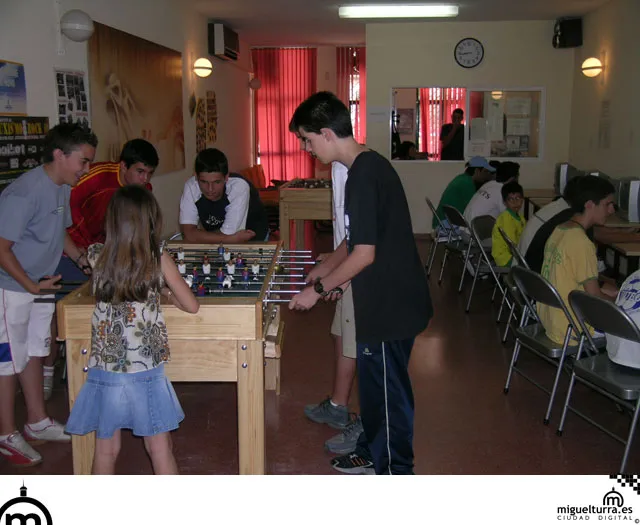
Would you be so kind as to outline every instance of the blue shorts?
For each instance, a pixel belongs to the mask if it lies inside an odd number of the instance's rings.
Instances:
[[[68,434],[84,435],[96,430],[96,437],[100,439],[110,439],[118,429],[129,429],[137,436],[152,436],[177,429],[180,423],[184,418],[184,414],[173,388],[164,371],[164,364],[150,370],[136,373],[125,373],[109,372],[94,368],[89,369],[87,380],[83,386],[73,407],[65,429]]]

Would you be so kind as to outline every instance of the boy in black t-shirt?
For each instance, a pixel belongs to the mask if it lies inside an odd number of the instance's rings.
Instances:
[[[290,130],[296,133],[304,149],[325,164],[337,160],[350,169],[345,191],[345,217],[346,239],[334,252],[340,263],[331,273],[296,295],[289,304],[290,309],[305,310],[312,308],[320,298],[333,299],[340,295],[339,287],[350,281],[353,288],[361,412],[365,436],[354,453],[334,459],[332,464],[337,470],[350,473],[370,473],[374,466],[376,474],[413,474],[413,431],[414,401],[408,370],[408,364],[415,337],[425,329],[433,313],[425,272],[417,251],[406,197],[399,177],[389,162],[379,154],[357,143],[354,139],[349,110],[333,93],[321,92],[310,97],[297,108],[290,122]]]

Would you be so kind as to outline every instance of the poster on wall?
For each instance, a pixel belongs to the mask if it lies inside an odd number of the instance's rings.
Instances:
[[[206,112],[207,144],[212,145],[217,141],[217,127],[218,123],[217,108],[216,95],[214,91],[207,91],[206,96]]]
[[[89,113],[88,111],[89,103],[87,94],[85,76],[84,72],[63,70],[55,69],[56,88],[57,92],[58,123],[81,123],[82,125],[90,127]]]
[[[41,164],[41,159],[44,148],[44,139],[49,129],[49,117],[34,117],[0,116],[0,183],[8,183],[19,175]]]
[[[206,149],[207,133],[206,110],[205,101],[204,99],[198,99],[196,106],[196,153],[199,153],[205,149]]]
[[[397,110],[398,119],[397,128],[398,133],[403,134],[413,135],[415,131],[415,110],[412,108],[401,108]]]
[[[0,115],[23,115],[27,115],[26,82],[24,68],[21,63],[5,61],[0,60]]]
[[[185,165],[182,78],[182,56],[179,52],[95,22],[95,31],[88,43],[89,85],[91,96],[90,111],[93,131],[100,137],[95,160],[106,161],[115,161],[119,158],[122,146],[128,141],[135,138],[144,138],[154,145],[161,160],[155,174],[159,174],[183,170]]]

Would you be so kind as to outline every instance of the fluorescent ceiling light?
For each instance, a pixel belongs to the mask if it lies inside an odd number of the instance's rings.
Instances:
[[[444,17],[454,17],[458,15],[458,6],[443,4],[439,5],[357,5],[343,6],[339,7],[339,16],[342,18],[421,18]]]

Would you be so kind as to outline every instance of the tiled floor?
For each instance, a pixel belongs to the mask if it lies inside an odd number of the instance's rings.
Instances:
[[[567,382],[565,377],[549,427],[542,424],[547,399],[543,393],[519,377],[514,378],[510,394],[504,396],[503,389],[512,346],[500,344],[499,331],[487,286],[480,287],[470,314],[464,314],[467,287],[460,296],[455,292],[459,267],[453,262],[441,287],[437,283],[438,264],[430,282],[436,313],[427,331],[417,339],[411,361],[416,407],[414,444],[417,474],[605,474],[617,471],[624,447],[571,414],[563,438],[555,435]],[[273,474],[334,474],[329,464],[331,456],[323,450],[323,442],[336,433],[332,429],[307,421],[303,414],[304,404],[320,401],[331,391],[333,349],[329,331],[333,307],[323,304],[309,313],[284,314],[287,328],[282,366],[282,394],[278,396],[271,392],[266,393],[267,434],[267,472]],[[182,472],[186,474],[234,474],[238,471],[235,384],[179,384],[175,386],[187,417],[180,429],[174,433],[176,456]],[[68,474],[72,472],[71,446],[47,443],[39,448],[45,458],[42,464],[30,470],[18,470],[0,462],[0,473]],[[152,473],[140,439],[129,437],[124,442],[117,470],[124,474]],[[576,399],[588,406],[621,432],[626,432],[629,416],[616,412],[613,404],[579,388]],[[64,421],[68,411],[64,385],[59,384],[49,405],[52,415]],[[519,362],[541,377],[550,377],[551,368],[524,352]],[[640,470],[640,457],[633,452],[628,471]],[[421,254],[426,257],[427,244],[419,242]],[[23,415],[20,397],[17,403],[20,419]],[[357,398],[354,394],[352,405],[357,408]]]

